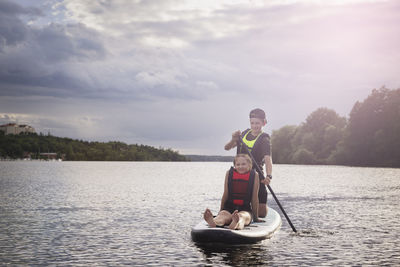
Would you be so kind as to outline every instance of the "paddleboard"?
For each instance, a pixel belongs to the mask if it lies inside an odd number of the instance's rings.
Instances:
[[[223,227],[217,227],[213,228],[209,227],[207,223],[203,220],[196,225],[191,229],[191,237],[194,242],[203,243],[221,243],[236,244],[253,243],[269,238],[280,228],[282,221],[280,216],[278,212],[273,209],[269,207],[267,215],[265,218],[261,218],[266,222],[254,222],[247,226],[241,230],[230,230],[227,226]]]

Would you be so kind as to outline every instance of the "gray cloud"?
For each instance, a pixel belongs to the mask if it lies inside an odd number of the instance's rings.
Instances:
[[[19,40],[20,44],[18,47],[6,46],[7,51],[0,54],[0,95],[22,95],[47,95],[63,97],[126,98],[144,100],[152,96],[164,98],[181,98],[198,99],[203,97],[201,93],[196,92],[199,82],[191,82],[190,78],[177,61],[182,58],[178,54],[162,48],[150,49],[133,44],[134,53],[127,58],[124,54],[111,54],[106,50],[104,38],[94,29],[90,29],[81,23],[64,25],[53,23],[39,27],[28,26],[17,16],[21,13],[14,12],[13,23],[23,29],[24,37]],[[124,63],[129,57],[133,63]],[[153,61],[148,62],[151,57]]]
[[[62,96],[75,94],[79,91],[84,91],[89,85],[71,70],[71,68],[84,62],[90,62],[104,59],[107,53],[97,32],[86,27],[82,24],[70,24],[62,25],[53,23],[39,28],[27,25],[19,16],[26,14],[38,15],[42,14],[35,8],[25,8],[3,0],[0,6],[0,43],[1,47],[0,58],[0,95],[57,95]]]
[[[6,1],[2,1],[4,2],[0,2],[0,52],[3,51],[4,47],[8,45],[14,45],[19,42],[25,39],[27,31],[25,26],[16,16],[20,14],[24,13],[24,9],[17,5]]]
[[[18,18],[20,16],[24,16],[33,17],[42,16],[41,10],[35,7],[23,7],[15,3],[7,1],[1,1],[0,4],[0,51],[1,53],[6,46],[14,46],[20,42],[25,40],[29,31],[25,23]]]
[[[132,143],[136,142],[185,150],[210,151],[221,154],[222,145],[233,130],[247,127],[247,112],[256,106],[266,109],[269,120],[267,131],[289,124],[297,124],[318,107],[325,106],[335,109],[342,115],[347,115],[355,101],[364,99],[372,89],[382,86],[396,87],[400,85],[398,62],[400,62],[399,3],[395,1],[354,1],[350,4],[338,1],[328,4],[320,2],[297,1],[249,2],[216,1],[208,4],[192,1],[94,1],[66,0],[41,9],[23,6],[3,1],[0,6],[0,47],[0,111],[5,121],[14,118],[35,122],[38,129],[48,129],[56,135],[93,140],[120,140]]]

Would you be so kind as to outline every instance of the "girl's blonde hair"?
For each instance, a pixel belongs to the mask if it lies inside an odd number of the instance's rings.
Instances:
[[[244,154],[237,154],[234,159],[234,165],[236,165],[236,160],[241,157],[245,159],[249,165],[250,167],[250,171],[252,168],[252,161],[250,157],[248,156],[250,155]]]

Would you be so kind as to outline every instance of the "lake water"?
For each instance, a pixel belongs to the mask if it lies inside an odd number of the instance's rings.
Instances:
[[[235,246],[200,246],[191,241],[190,230],[202,217],[202,213],[206,207],[217,213],[222,193],[225,171],[230,167],[230,163],[207,163],[121,162],[0,162],[0,265],[56,265],[87,266],[98,265],[229,266],[261,265],[270,266],[400,266],[400,169],[374,168],[358,168],[335,166],[314,166],[274,165],[272,187],[298,231],[295,235],[282,215],[283,223],[281,229],[270,239],[256,244]],[[269,205],[279,211],[273,199],[269,196]]]

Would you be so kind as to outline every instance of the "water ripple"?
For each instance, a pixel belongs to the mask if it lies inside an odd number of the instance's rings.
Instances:
[[[217,212],[223,187],[223,178],[227,167],[225,163],[112,163],[66,162],[55,164],[28,162],[0,162],[0,262],[5,265],[51,266],[134,265],[175,266],[393,266],[400,265],[400,226],[398,222],[400,215],[399,203],[400,171],[395,169],[353,168],[334,166],[296,166],[274,165],[273,189],[299,232],[294,234],[284,218],[281,230],[270,239],[255,244],[235,246],[201,246],[192,242],[190,238],[190,228],[199,221],[206,206]],[[270,195],[269,205],[279,211]],[[378,186],[374,178],[378,173],[381,178]]]

